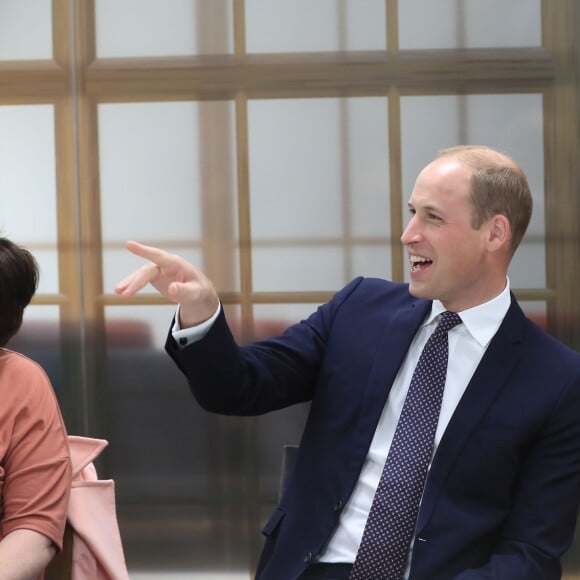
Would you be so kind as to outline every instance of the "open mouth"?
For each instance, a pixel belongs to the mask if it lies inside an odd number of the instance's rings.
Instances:
[[[409,259],[410,263],[410,267],[412,272],[418,272],[427,268],[432,264],[432,260],[424,257],[415,255],[411,255]]]

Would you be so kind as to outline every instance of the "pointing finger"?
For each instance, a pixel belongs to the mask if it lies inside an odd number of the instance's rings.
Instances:
[[[170,265],[174,258],[168,253],[156,247],[144,245],[134,241],[128,241],[126,245],[127,249],[132,253],[156,264],[161,267],[168,265]]]

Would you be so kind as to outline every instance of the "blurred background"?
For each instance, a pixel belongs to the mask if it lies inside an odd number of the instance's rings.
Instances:
[[[276,502],[283,443],[298,443],[308,408],[306,404],[256,419],[212,416],[196,407],[185,381],[162,350],[174,310],[150,289],[128,302],[113,295],[114,284],[142,263],[123,249],[128,238],[181,254],[201,267],[216,283],[235,334],[241,342],[272,335],[304,317],[357,274],[404,281],[408,272],[399,238],[406,221],[407,201],[418,171],[444,147],[463,143],[486,144],[512,154],[528,175],[535,203],[533,220],[510,271],[511,283],[529,316],[569,346],[580,349],[580,211],[580,2],[571,0],[162,0],[0,0],[0,231],[33,251],[41,266],[41,283],[22,330],[10,345],[42,363],[52,379],[70,433],[105,438],[111,443],[98,462],[100,477],[115,479],[119,522],[132,579],[251,578],[262,543],[260,529]],[[576,542],[565,560],[566,578],[580,577],[580,543]]]

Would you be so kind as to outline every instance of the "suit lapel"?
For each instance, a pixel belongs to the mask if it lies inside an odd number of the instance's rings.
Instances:
[[[438,495],[447,476],[470,433],[474,430],[501,391],[507,384],[512,370],[519,362],[522,350],[519,346],[523,340],[525,316],[512,295],[512,303],[504,319],[475,372],[446,429],[437,451],[431,467],[424,493],[417,525],[417,534],[419,534],[428,521]]]
[[[373,362],[361,407],[357,440],[363,445],[369,445],[393,383],[407,353],[409,346],[426,315],[431,305],[429,301],[418,300],[407,306],[400,309],[385,328],[377,349],[377,353]]]

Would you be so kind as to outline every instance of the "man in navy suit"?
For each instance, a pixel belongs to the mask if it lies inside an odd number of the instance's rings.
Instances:
[[[282,336],[242,347],[234,342],[212,283],[197,269],[180,257],[129,241],[128,250],[151,261],[117,285],[120,295],[131,296],[149,282],[179,306],[174,325],[165,347],[187,377],[198,403],[212,412],[251,416],[305,401],[312,403],[295,467],[285,493],[263,530],[266,541],[255,578],[266,580],[348,578],[357,554],[374,496],[420,353],[444,311],[460,314],[461,323],[448,332],[449,358],[444,393],[427,477],[402,579],[416,580],[547,580],[561,578],[560,558],[572,541],[580,496],[580,355],[552,338],[526,319],[510,290],[506,270],[526,230],[533,207],[526,177],[514,160],[489,148],[464,146],[444,151],[419,174],[409,201],[410,221],[401,239],[408,251],[411,284],[395,284],[382,280],[358,278],[344,288],[306,320],[289,328]],[[389,559],[388,549],[376,557]]]

